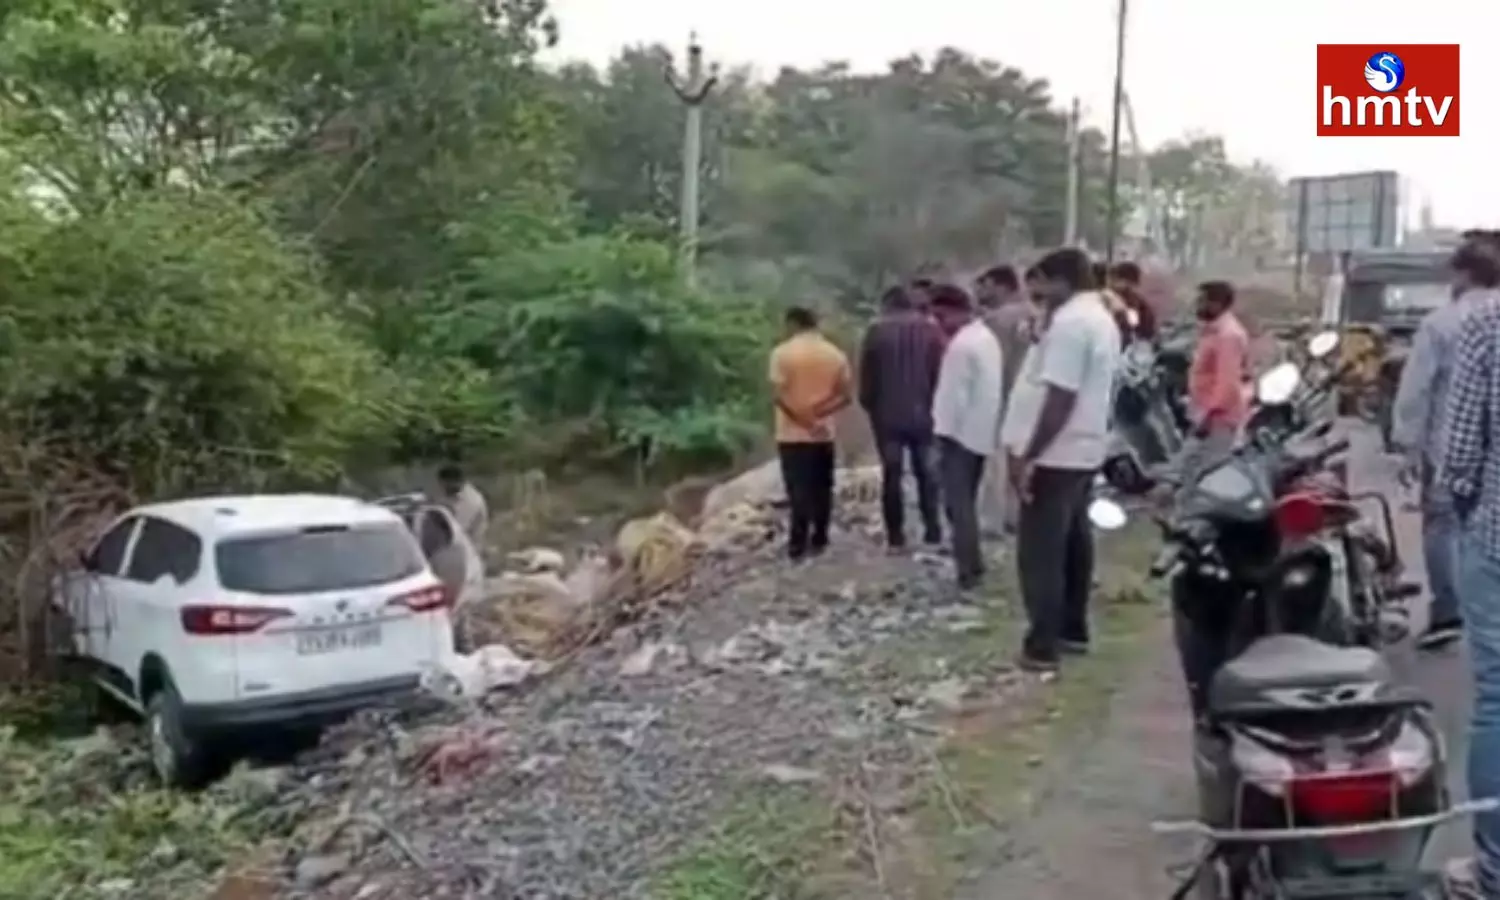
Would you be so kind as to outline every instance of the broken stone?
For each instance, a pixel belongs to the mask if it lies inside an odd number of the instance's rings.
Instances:
[[[133,892],[136,885],[133,880],[126,878],[113,878],[100,883],[97,887],[99,894],[107,896],[122,896]]]
[[[709,491],[703,501],[701,515],[703,521],[707,522],[716,518],[730,508],[744,504],[753,506],[774,503],[785,498],[785,491],[779,461],[771,460]]]
[[[846,604],[853,604],[858,598],[858,588],[857,583],[851,580],[842,584],[834,591],[825,594],[825,599],[835,602]]]
[[[922,694],[922,699],[928,703],[946,711],[956,711],[962,708],[964,699],[968,692],[968,686],[963,680],[956,678],[948,678],[930,685]]]
[[[656,664],[658,658],[666,648],[661,644],[655,642],[644,644],[624,660],[620,668],[620,674],[625,677],[639,677],[650,673]]]
[[[537,574],[547,572],[560,573],[566,565],[564,555],[555,549],[543,547],[531,547],[507,555],[507,562],[516,569],[525,574]]]
[[[778,764],[769,764],[761,767],[761,774],[771,780],[781,784],[804,784],[820,782],[824,777],[822,773],[813,769],[795,766]]]
[[[298,886],[304,889],[316,889],[324,886],[349,870],[352,864],[351,858],[346,854],[328,854],[305,857],[298,862],[295,868],[294,878]]]

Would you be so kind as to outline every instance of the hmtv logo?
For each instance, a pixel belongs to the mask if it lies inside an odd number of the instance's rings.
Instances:
[[[1317,48],[1318,136],[1460,136],[1460,49],[1458,44],[1393,44],[1385,45],[1319,44]]]

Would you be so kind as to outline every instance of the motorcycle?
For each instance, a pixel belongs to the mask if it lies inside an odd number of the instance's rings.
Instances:
[[[1161,833],[1193,832],[1207,839],[1207,849],[1172,900],[1327,900],[1359,897],[1413,900],[1434,895],[1440,879],[1419,866],[1435,827],[1453,818],[1500,806],[1494,799],[1455,804],[1447,791],[1445,747],[1428,701],[1398,682],[1379,651],[1355,644],[1350,612],[1336,601],[1334,564],[1327,541],[1319,541],[1331,510],[1347,509],[1343,499],[1303,487],[1348,446],[1346,440],[1323,443],[1332,423],[1315,423],[1270,445],[1249,440],[1227,458],[1210,465],[1180,493],[1174,515],[1160,520],[1165,542],[1150,574],[1169,580],[1174,608],[1184,624],[1224,638],[1224,662],[1207,682],[1202,716],[1194,732],[1194,766],[1200,792],[1200,819],[1152,826]],[[1299,389],[1299,372],[1278,367],[1260,377],[1256,393],[1263,406],[1285,405]],[[1122,527],[1128,516],[1119,504],[1101,496],[1090,505],[1089,518],[1101,531]],[[1294,411],[1283,411],[1282,421],[1295,420]]]
[[[1244,429],[1249,442],[1270,446],[1308,428],[1314,421],[1330,421],[1337,412],[1331,399],[1343,371],[1332,369],[1327,363],[1340,340],[1337,332],[1327,331],[1315,335],[1306,342],[1304,363],[1284,362],[1269,369],[1256,386],[1255,403]]]
[[[1394,515],[1389,501],[1381,492],[1349,493],[1346,465],[1330,460],[1331,464],[1312,472],[1290,467],[1272,487],[1287,520],[1295,521],[1301,537],[1321,543],[1329,553],[1333,576],[1330,588],[1334,604],[1345,612],[1348,642],[1376,648],[1401,641],[1409,632],[1409,615],[1405,601],[1420,593],[1420,584],[1403,581],[1403,567],[1395,540]],[[1343,373],[1324,365],[1322,377],[1305,383],[1296,364],[1284,363],[1267,372],[1258,388],[1257,404],[1247,424],[1247,446],[1270,454],[1302,432],[1320,438],[1332,430],[1333,395]],[[1309,341],[1309,364],[1314,365],[1327,358],[1339,341],[1335,332],[1324,332]],[[1359,507],[1369,502],[1379,506],[1380,533],[1367,524]]]
[[[1146,472],[1165,465],[1181,450],[1186,434],[1180,421],[1186,416],[1185,401],[1170,388],[1170,372],[1161,366],[1161,356],[1153,343],[1138,339],[1123,349],[1113,400],[1110,444],[1102,472],[1107,483],[1122,494],[1137,495],[1147,492],[1152,483]]]

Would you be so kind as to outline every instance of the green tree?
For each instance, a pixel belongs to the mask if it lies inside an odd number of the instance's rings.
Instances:
[[[251,59],[200,26],[193,0],[17,0],[0,8],[0,133],[5,137],[5,152],[21,170],[30,190],[67,213],[94,212],[121,193],[171,184],[196,185],[212,183],[216,170],[255,140],[262,113],[255,100],[256,73]]]
[[[565,203],[561,173],[568,162],[559,152],[556,112],[544,97],[542,78],[532,64],[536,50],[556,37],[542,0],[508,0],[483,4],[452,0],[245,0],[219,26],[230,44],[256,54],[262,75],[263,103],[274,112],[275,139],[246,162],[255,185],[273,198],[291,230],[312,237],[340,285],[381,290],[409,290],[442,278],[454,259],[449,223],[472,219],[487,206],[525,206],[545,218]]]
[[[756,119],[741,133],[748,146],[727,156],[724,250],[800,259],[844,296],[868,298],[875,287],[926,264],[981,265],[1004,253],[1061,240],[1066,190],[1065,122],[1043,83],[997,63],[945,48],[929,61],[915,56],[893,62],[885,74],[859,76],[837,62],[809,71],[785,69],[765,88]],[[1090,130],[1084,136],[1081,220],[1090,242],[1102,243],[1104,195],[1102,138]]]
[[[1229,257],[1263,257],[1274,252],[1279,232],[1276,222],[1283,212],[1284,185],[1275,170],[1259,162],[1241,167],[1228,159],[1223,140],[1217,136],[1195,135],[1159,147],[1147,157],[1168,255],[1173,264],[1186,267]]]
[[[6,223],[5,362],[0,369],[0,434],[21,435],[84,459],[146,492],[260,481],[267,477],[326,477],[337,471],[352,445],[379,437],[382,421],[393,415],[378,358],[341,319],[316,282],[314,262],[289,246],[257,216],[223,195],[168,188],[119,196],[99,214],[48,222]]]

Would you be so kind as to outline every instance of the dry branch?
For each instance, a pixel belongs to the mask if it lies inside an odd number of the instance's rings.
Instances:
[[[12,681],[24,682],[49,672],[49,662],[68,644],[72,623],[63,623],[49,601],[52,585],[59,574],[75,563],[112,516],[131,505],[130,493],[114,479],[59,447],[13,434],[0,434],[0,684]]]

